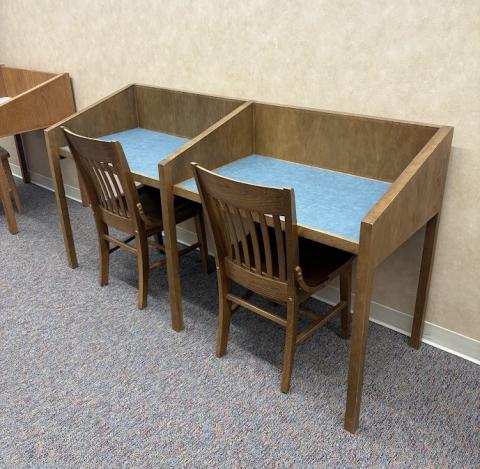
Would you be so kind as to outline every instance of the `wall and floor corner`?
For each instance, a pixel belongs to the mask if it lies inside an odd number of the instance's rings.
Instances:
[[[0,5],[0,62],[13,66],[70,72],[79,109],[130,82],[139,82],[208,93],[349,112],[453,125],[455,132],[428,306],[424,339],[480,362],[480,290],[477,285],[480,268],[480,186],[477,179],[480,171],[480,63],[474,59],[480,55],[480,2],[473,0],[446,2],[439,9],[437,0],[426,0],[420,4],[379,0],[368,2],[326,2],[246,1],[224,7],[213,0],[190,2],[139,0],[85,2],[75,6],[76,30],[69,27],[72,12],[66,3],[55,0],[44,2],[4,0]],[[372,313],[374,319],[398,330],[407,330],[413,309],[423,234],[418,233],[380,267],[375,279]],[[25,142],[34,181],[48,188],[51,182],[42,132],[26,135]],[[68,195],[78,197],[78,185],[73,167],[66,162],[64,171]],[[5,146],[16,158],[13,139],[0,139],[0,145]],[[328,301],[336,293],[334,286],[323,293]]]

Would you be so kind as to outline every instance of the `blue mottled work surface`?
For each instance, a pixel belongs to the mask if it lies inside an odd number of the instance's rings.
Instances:
[[[142,128],[135,128],[103,136],[97,138],[104,141],[117,141],[121,144],[132,173],[140,174],[155,179],[159,179],[158,167],[158,163],[163,159],[184,145],[189,139]]]
[[[358,242],[359,238],[361,221],[369,211],[390,187],[389,183],[348,174],[253,154],[213,170],[218,174],[247,183],[282,188],[293,188],[295,192],[297,217],[298,224],[317,230]],[[176,186],[198,193],[194,179],[190,179]]]
[[[120,142],[132,172],[153,178],[158,179],[158,163],[170,154],[178,149],[186,143],[188,139],[142,128],[135,128],[97,138],[106,141],[116,141]]]

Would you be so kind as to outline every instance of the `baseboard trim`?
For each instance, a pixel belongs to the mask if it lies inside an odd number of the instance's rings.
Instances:
[[[480,341],[471,338],[426,321],[424,326],[422,342],[430,345],[480,365]],[[371,302],[370,320],[383,326],[408,336],[410,335],[413,316],[376,302]],[[328,286],[316,294],[316,298],[328,304],[335,304],[339,297],[339,289],[333,286]],[[48,190],[53,191],[52,179],[33,171],[30,178],[32,183]],[[182,244],[193,244],[196,240],[196,234],[180,226],[176,228],[178,239]],[[69,185],[65,185],[66,196],[80,203],[81,197],[79,189]],[[11,163],[13,175],[21,177],[20,166]]]
[[[34,172],[30,172],[31,183],[48,190],[53,191],[53,186],[52,179],[43,175],[39,173]],[[73,186],[65,184],[65,192],[67,197],[78,202],[81,202],[81,197],[80,190]],[[18,165],[10,163],[13,175],[19,178],[22,178],[21,173],[21,169]]]
[[[425,320],[423,332],[422,342],[443,350],[480,365],[480,341],[473,339]],[[376,323],[410,337],[413,318],[411,315],[376,302],[372,301],[370,309],[370,320]],[[333,286],[328,286],[315,295],[316,298],[329,304],[334,304],[338,301],[339,295],[339,289]]]

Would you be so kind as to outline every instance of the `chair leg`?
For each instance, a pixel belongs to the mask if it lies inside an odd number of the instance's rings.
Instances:
[[[231,286],[231,282],[219,269],[217,273],[219,296],[219,314],[217,334],[217,348],[216,353],[217,357],[221,357],[226,353],[231,319],[231,312],[232,304],[227,298],[227,294],[229,293]]]
[[[3,159],[3,164],[10,191],[12,195],[13,199],[15,203],[16,210],[18,213],[22,213],[23,209],[18,193],[15,181],[13,175],[11,171],[11,167],[6,159]]]
[[[5,171],[4,166],[0,164],[0,199],[3,204],[10,233],[15,234],[19,232],[17,226],[14,212],[12,202],[9,191],[9,185]]]
[[[152,235],[154,237],[155,241],[158,245],[160,245],[164,246],[164,242],[162,232],[159,232]],[[164,251],[159,247],[155,247],[155,249],[158,253],[163,254],[164,254]]]
[[[291,378],[293,368],[297,334],[298,314],[298,304],[296,298],[291,298],[287,304],[287,322],[285,342],[284,361],[281,384],[281,391],[284,393],[289,393]]]
[[[149,259],[148,244],[145,232],[142,234],[137,234],[136,239],[137,258],[138,270],[138,308],[141,309],[145,308],[147,305],[148,283],[149,279]]]
[[[347,339],[349,338],[351,333],[350,328],[351,295],[352,272],[352,268],[351,263],[340,275],[340,300],[346,302],[346,306],[341,313],[341,330],[340,334],[342,338]]]
[[[196,229],[202,265],[202,269],[204,273],[210,273],[211,271],[209,264],[208,248],[206,234],[204,218],[202,209],[201,208],[195,218]]]
[[[103,234],[108,235],[108,227],[106,224],[102,224],[98,231],[99,250],[100,260],[100,267],[99,280],[100,286],[104,286],[108,285],[109,279],[109,270],[110,244],[107,240],[103,239]]]
[[[24,183],[30,183],[31,181],[30,175],[28,167],[22,138],[22,134],[14,134],[18,158],[21,170],[22,178]]]

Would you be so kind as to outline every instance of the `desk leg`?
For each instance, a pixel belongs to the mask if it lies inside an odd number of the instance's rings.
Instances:
[[[15,216],[11,197],[9,187],[10,189],[10,183],[6,175],[5,168],[0,160],[0,202],[2,202],[4,209],[9,230],[11,234],[18,234],[18,229]]]
[[[351,347],[348,377],[347,398],[344,424],[344,428],[351,433],[355,433],[358,428],[363,382],[363,378],[368,332],[369,312],[374,270],[370,264],[369,256],[364,254],[358,257],[357,272],[357,281],[355,307],[353,318]]]
[[[419,349],[423,329],[424,319],[428,296],[432,268],[433,264],[435,247],[438,229],[439,213],[429,220],[426,227],[420,273],[417,291],[415,309],[410,340],[409,343],[412,348]]]
[[[21,134],[15,134],[14,139],[15,137],[15,142],[19,160],[23,182],[26,183],[30,183],[31,181],[29,170],[27,164],[23,143]]]
[[[171,319],[172,327],[175,331],[179,332],[184,329],[181,293],[179,259],[177,244],[177,239],[175,215],[174,202],[174,194],[169,190],[163,190],[161,194],[162,215],[164,226],[164,240],[169,293],[171,312]]]
[[[72,268],[78,267],[78,263],[69,214],[60,164],[60,158],[56,155],[52,155],[49,150],[48,154],[53,183],[59,215],[60,226],[62,231],[66,253],[67,255],[68,265]]]

